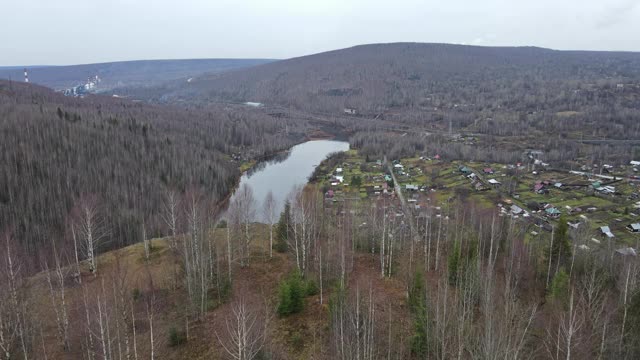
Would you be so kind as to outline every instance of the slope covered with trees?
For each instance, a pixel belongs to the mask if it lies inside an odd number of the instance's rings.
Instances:
[[[441,44],[394,43],[366,45],[280,61],[230,72],[199,77],[187,84],[164,88],[162,92],[142,91],[136,94],[143,98],[166,102],[208,103],[214,101],[228,101],[235,102],[254,101],[312,112],[343,115],[344,108],[353,109],[356,117],[385,119],[435,129],[451,128],[496,135],[543,135],[547,130],[570,136],[578,132],[585,138],[603,138],[631,139],[638,136],[638,118],[637,109],[640,104],[640,54],[619,52],[561,51],[530,47],[483,47]],[[602,121],[610,125],[601,127]]]
[[[197,110],[152,106],[106,97],[92,96],[82,99],[68,98],[41,87],[19,83],[0,82],[0,201],[0,228],[13,234],[30,254],[47,252],[52,240],[59,241],[71,238],[69,223],[78,209],[89,203],[96,209],[101,223],[106,226],[103,250],[138,241],[141,237],[140,224],[146,222],[150,236],[157,232],[159,220],[149,215],[151,210],[160,207],[164,190],[169,188],[181,191],[193,187],[209,193],[216,198],[222,198],[233,188],[239,174],[239,161],[261,157],[289,146],[303,137],[304,121],[277,120],[246,108],[212,107]],[[283,136],[286,127],[290,136]]]
[[[273,60],[263,59],[187,59],[183,60],[151,60],[129,61],[63,66],[43,66],[28,68],[30,82],[53,88],[59,90],[82,84],[88,79],[97,75],[102,79],[96,91],[103,91],[115,88],[130,86],[151,86],[172,80],[181,79],[185,80],[189,77],[199,76],[208,73],[217,73],[267,63]],[[19,81],[23,80],[23,67],[13,67],[11,68],[0,68],[0,79],[11,79]]]
[[[253,223],[257,210],[251,188],[240,188],[244,194],[230,203],[228,222],[219,225],[210,214],[218,211],[208,195],[193,190],[177,196],[180,210],[173,212],[169,206],[158,212],[176,215],[180,236],[163,239],[144,238],[141,243],[98,257],[99,271],[92,271],[88,259],[65,261],[58,251],[43,273],[27,278],[20,268],[23,260],[10,236],[3,235],[0,258],[6,271],[0,273],[0,329],[11,336],[0,337],[0,345],[11,356],[46,354],[50,358],[113,359],[117,358],[306,359],[482,359],[486,358],[585,359],[635,359],[640,353],[638,343],[640,312],[640,267],[636,257],[614,257],[603,251],[583,251],[578,244],[592,243],[586,232],[572,230],[562,218],[552,232],[527,240],[527,226],[516,218],[497,215],[494,208],[475,207],[458,197],[441,208],[430,207],[424,216],[398,216],[391,198],[379,198],[363,205],[360,201],[326,202],[316,185],[293,190],[276,226],[275,242],[271,244],[268,226]]]

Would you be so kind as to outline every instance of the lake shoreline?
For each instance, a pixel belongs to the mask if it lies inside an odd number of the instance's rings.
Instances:
[[[252,188],[256,202],[257,222],[261,221],[261,209],[264,198],[269,191],[273,193],[278,204],[278,213],[282,207],[287,196],[295,187],[306,184],[313,173],[315,167],[329,155],[336,152],[347,151],[351,145],[345,141],[335,140],[335,136],[323,139],[317,139],[310,136],[287,149],[281,150],[266,157],[241,173],[242,174],[236,181],[235,185],[218,204],[220,210],[220,219],[224,219],[224,215],[234,195],[245,181]]]

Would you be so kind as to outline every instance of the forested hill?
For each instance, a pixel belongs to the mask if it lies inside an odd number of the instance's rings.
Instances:
[[[268,59],[186,59],[182,60],[150,60],[128,61],[62,66],[40,66],[31,68],[27,67],[29,74],[30,82],[39,84],[59,90],[82,84],[89,78],[99,76],[101,80],[96,91],[103,91],[119,87],[134,86],[143,87],[161,84],[166,81],[181,79],[198,76],[208,73],[215,73],[263,64],[272,61]],[[0,68],[0,79],[11,79],[15,81],[23,81],[23,67],[12,67],[10,68]]]
[[[40,86],[0,81],[0,216],[0,233],[9,233],[22,244],[27,252],[46,252],[53,240],[61,247],[70,241],[69,221],[73,216],[74,209],[89,202],[101,215],[101,222],[109,229],[105,234],[105,249],[139,241],[142,233],[140,225],[145,222],[149,236],[158,233],[161,221],[157,215],[168,188],[178,191],[195,190],[205,193],[214,200],[228,193],[239,175],[237,160],[258,157],[289,146],[296,140],[281,135],[287,125],[293,134],[302,123],[274,119],[249,109],[211,106],[200,110],[148,105],[109,97],[88,96],[83,99],[66,97]]]
[[[619,84],[639,85],[640,77],[640,53],[577,51],[560,51],[531,47],[485,47],[439,44],[407,43],[365,45],[280,61],[221,74],[203,76],[173,89],[165,89],[161,97],[156,93],[150,93],[156,100],[197,102],[224,101],[252,101],[289,106],[303,110],[343,113],[344,108],[353,108],[359,116],[385,116],[392,119],[397,113],[402,113],[401,120],[421,123],[436,121],[444,115],[453,119],[460,127],[467,126],[479,117],[479,112],[485,111],[485,117],[494,117],[491,112],[504,110],[529,112],[543,110],[556,111],[571,110],[584,105],[617,106],[616,100],[603,87],[615,87]],[[621,108],[634,106],[623,102]]]

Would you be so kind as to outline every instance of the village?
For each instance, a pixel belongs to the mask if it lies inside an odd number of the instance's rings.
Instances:
[[[443,159],[438,154],[391,160],[377,159],[368,161],[353,149],[347,152],[342,162],[334,166],[322,168],[328,164],[321,164],[321,173],[326,175],[318,181],[324,193],[325,201],[336,203],[346,200],[369,201],[384,200],[394,217],[410,216],[417,218],[433,215],[437,217],[449,217],[449,204],[457,199],[472,202],[475,207],[498,210],[498,216],[509,217],[524,224],[527,230],[526,239],[532,241],[552,232],[561,218],[575,231],[581,231],[589,241],[575,245],[582,251],[608,251],[621,257],[636,256],[640,240],[640,182],[636,174],[640,162],[633,161],[627,166],[582,167],[579,171],[556,169],[532,156],[528,163],[505,164],[470,162]],[[401,191],[403,196],[398,196],[397,191]],[[402,211],[408,208],[410,212]]]

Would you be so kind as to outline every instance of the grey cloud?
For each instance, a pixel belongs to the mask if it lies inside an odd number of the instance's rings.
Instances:
[[[604,29],[612,27],[631,18],[633,12],[640,3],[640,0],[631,0],[620,3],[608,5],[605,11],[596,23],[596,27],[600,29]]]

